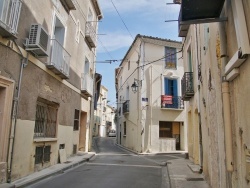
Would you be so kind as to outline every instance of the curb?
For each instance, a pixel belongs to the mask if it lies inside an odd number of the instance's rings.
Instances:
[[[78,166],[83,163],[88,161],[96,155],[94,154],[92,154],[92,155],[88,157],[90,158],[84,158],[83,160],[67,165],[69,166],[61,167],[63,168],[47,173],[49,174],[42,175],[38,177],[31,180],[25,181],[27,182],[23,182],[12,184],[10,184],[10,186],[13,185],[12,187],[16,187],[16,188],[20,187],[21,188],[26,187],[33,184],[38,182],[51,176],[55,175],[60,174],[67,170],[75,167]]]

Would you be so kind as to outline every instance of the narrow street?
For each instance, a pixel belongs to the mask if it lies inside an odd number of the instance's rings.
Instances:
[[[89,162],[77,167],[66,171],[61,174],[46,179],[31,186],[33,188],[56,187],[70,187],[74,188],[87,187],[101,188],[126,187],[160,188],[170,187],[168,172],[166,164],[168,160],[180,158],[185,156],[180,154],[158,155],[149,155],[145,156],[141,155],[137,155],[124,150],[115,145],[115,138],[95,138],[93,143],[96,154]]]

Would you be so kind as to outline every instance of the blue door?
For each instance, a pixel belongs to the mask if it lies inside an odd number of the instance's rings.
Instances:
[[[178,92],[177,81],[176,79],[172,79],[164,78],[164,84],[165,88],[164,86],[165,93],[163,94],[172,96],[172,104],[165,104],[165,107],[170,108],[178,108]],[[169,103],[171,103],[170,101]]]

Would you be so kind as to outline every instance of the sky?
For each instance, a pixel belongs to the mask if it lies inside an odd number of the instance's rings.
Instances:
[[[181,41],[181,38],[178,37],[178,24],[176,21],[172,22],[164,22],[167,20],[177,20],[178,18],[180,6],[173,4],[167,5],[167,3],[173,3],[173,0],[102,0],[98,0],[103,14],[103,19],[99,22],[97,38],[97,45],[96,72],[102,75],[102,85],[108,89],[108,100],[110,101],[108,104],[115,107],[116,105],[115,76],[115,68],[119,67],[121,62],[137,34]],[[108,60],[117,60],[110,64]]]

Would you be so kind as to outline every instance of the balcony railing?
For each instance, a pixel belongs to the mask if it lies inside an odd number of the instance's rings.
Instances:
[[[82,86],[81,87],[81,92],[88,97],[92,97],[93,95],[93,80],[89,74],[83,73],[82,75],[81,82]]]
[[[96,47],[96,32],[94,27],[93,27],[91,22],[86,22],[86,24],[85,35],[86,39],[91,47],[94,48]]]
[[[181,96],[177,96],[165,95],[161,95],[161,108],[165,108],[180,109],[184,109],[184,101],[183,101]]]
[[[193,72],[185,72],[183,77],[181,81],[182,89],[182,97],[184,101],[190,100],[189,99],[193,96],[194,96],[193,78]]]
[[[69,73],[70,57],[69,53],[65,50],[61,44],[55,39],[51,39],[52,43],[50,57],[50,61],[47,63],[47,67],[53,71],[56,74],[62,78],[65,79],[69,78]]]
[[[4,37],[16,38],[17,31],[19,20],[21,9],[22,1],[20,0],[1,0],[0,3],[0,35]]]
[[[123,114],[126,113],[130,112],[129,111],[129,100],[128,100],[124,102],[123,105]]]

